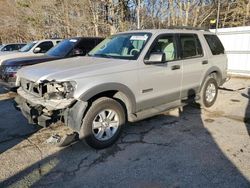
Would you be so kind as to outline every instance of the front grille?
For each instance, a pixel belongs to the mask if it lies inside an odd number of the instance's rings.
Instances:
[[[21,86],[23,89],[25,91],[34,95],[38,97],[42,97],[42,88],[40,84],[36,84],[35,82],[30,81],[26,79],[21,78],[20,82]]]

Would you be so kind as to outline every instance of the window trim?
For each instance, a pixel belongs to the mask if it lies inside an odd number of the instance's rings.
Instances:
[[[168,61],[165,61],[161,63],[164,64],[168,62],[172,62],[181,60],[180,59],[179,52],[178,40],[177,37],[175,33],[161,33],[163,34],[159,34],[154,40],[148,49],[148,50],[143,59],[143,61],[145,65],[150,65],[145,63],[146,58],[149,54],[150,52],[153,48],[157,42],[159,38],[166,36],[173,36],[174,45],[176,49],[176,59]]]
[[[180,60],[184,60],[195,59],[204,57],[204,52],[201,41],[200,40],[198,34],[194,33],[178,33],[178,39],[180,54]],[[202,52],[201,56],[193,56],[185,58],[183,58],[183,51],[181,43],[181,35],[190,35],[194,37],[194,38],[199,40],[202,51]],[[197,51],[197,40],[195,40],[196,49]]]

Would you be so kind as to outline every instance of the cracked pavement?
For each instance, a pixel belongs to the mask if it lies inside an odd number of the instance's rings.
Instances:
[[[250,97],[250,79],[230,79],[221,89],[215,106],[208,110],[201,109],[196,105],[189,105],[182,108],[173,110],[139,122],[127,124],[124,128],[120,138],[114,146],[101,150],[94,150],[81,141],[75,143],[67,147],[61,148],[45,142],[52,134],[62,134],[68,131],[68,128],[59,123],[43,129],[33,125],[29,125],[21,113],[15,110],[12,104],[13,94],[9,94],[0,85],[0,187],[120,187],[246,187],[250,187],[250,126],[250,106],[249,101]]]

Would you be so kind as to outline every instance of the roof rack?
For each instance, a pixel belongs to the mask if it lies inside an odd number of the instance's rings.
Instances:
[[[209,29],[203,27],[199,27],[185,26],[170,26],[166,28],[169,29],[180,29],[195,30],[200,30],[209,31]]]

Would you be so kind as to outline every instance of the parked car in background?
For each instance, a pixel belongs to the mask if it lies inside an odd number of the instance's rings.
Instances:
[[[18,95],[15,99],[24,116],[32,123],[47,126],[54,122],[61,120],[74,131],[79,133],[80,139],[84,139],[90,146],[98,149],[108,147],[116,141],[121,133],[122,127],[127,121],[132,122],[148,118],[164,111],[181,106],[196,99],[205,108],[211,107],[216,101],[219,86],[225,82],[227,77],[227,58],[223,46],[217,36],[213,33],[201,30],[177,29],[164,29],[162,30],[141,30],[125,32],[114,35],[106,39],[98,45],[84,57],[64,59],[45,63],[24,68],[17,72],[17,91]]]
[[[41,56],[34,56],[18,58],[10,59],[3,61],[1,65],[0,66],[0,78],[1,78],[6,82],[8,82],[10,86],[14,86],[15,81],[16,77],[15,77],[17,70],[24,66],[32,65],[45,62],[59,59],[72,57],[77,56],[83,56],[85,55],[105,38],[93,37],[79,37],[75,38],[65,39],[56,46],[49,50],[48,52]]]
[[[11,52],[16,51],[20,49],[27,44],[23,43],[12,43],[10,44],[2,44],[0,47],[0,53],[9,52]]]
[[[19,50],[16,52],[4,54],[0,54],[0,65],[4,60],[8,60],[9,59],[22,57],[33,56],[41,56],[45,53],[50,49],[58,44],[61,40],[62,39],[47,39],[43,40],[35,41],[28,43]]]

